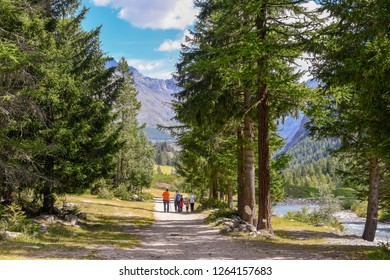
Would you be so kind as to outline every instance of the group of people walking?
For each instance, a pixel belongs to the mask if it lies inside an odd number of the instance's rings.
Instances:
[[[182,194],[180,194],[178,190],[177,190],[173,198],[175,211],[180,213],[183,212],[184,205],[186,208],[186,213],[187,211],[188,213],[191,208],[191,212],[194,212],[195,197],[191,192],[188,199],[184,199]],[[162,195],[163,198],[164,212],[169,212],[170,198],[170,194],[168,189],[166,189],[166,190]]]

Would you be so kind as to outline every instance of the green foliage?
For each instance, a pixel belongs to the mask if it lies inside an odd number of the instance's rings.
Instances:
[[[146,201],[154,201],[154,196],[152,194],[148,193],[142,193],[138,195],[140,196],[139,197],[145,200]]]
[[[330,156],[329,152],[334,149],[339,145],[339,141],[334,139],[324,139],[317,141],[306,136],[288,151],[291,156],[291,160],[288,166],[283,173],[286,184],[290,189],[296,188],[301,189],[308,188],[308,193],[310,188],[315,188],[319,185],[327,184],[333,188],[342,186],[342,181],[337,171],[344,169],[344,165],[340,163],[336,157]]]
[[[0,6],[2,42],[7,42],[7,52],[2,44],[1,57],[10,56],[9,46],[19,50],[14,52],[11,59],[6,59],[7,68],[1,68],[0,73],[0,160],[1,176],[1,186],[0,191],[1,199],[14,202],[19,192],[25,189],[34,189],[37,198],[35,202],[40,202],[44,212],[52,212],[56,194],[79,193],[89,188],[96,179],[107,175],[112,168],[112,158],[119,146],[116,132],[110,132],[108,128],[114,119],[111,113],[121,81],[113,77],[114,69],[106,69],[106,58],[100,48],[99,28],[87,32],[81,26],[87,12],[86,8],[80,8],[80,2],[71,0],[58,2],[54,5],[40,1],[2,1]]]
[[[330,187],[326,185],[318,186],[318,204],[320,205],[319,209],[315,209],[311,211],[306,207],[303,207],[301,211],[293,212],[289,212],[286,214],[286,218],[292,219],[307,223],[314,225],[323,224],[327,224],[332,226],[336,228],[342,229],[342,225],[334,216],[335,213],[340,210],[339,201],[334,196]]]
[[[164,141],[165,142],[157,142],[153,145],[156,150],[156,154],[155,161],[157,165],[161,165],[176,166],[177,162],[177,156],[178,152],[174,146],[168,142]]]
[[[127,187],[123,184],[119,184],[118,186],[114,188],[113,192],[114,196],[122,200],[131,200],[131,194]]]
[[[180,176],[173,174],[160,174],[156,173],[153,177],[153,183],[154,185],[158,183],[163,183],[171,185],[178,185],[181,183],[182,179]],[[183,188],[178,186],[178,188],[182,189]]]
[[[97,195],[99,198],[106,199],[110,199],[114,198],[114,194],[112,190],[108,187],[101,187],[97,189]]]
[[[378,220],[382,222],[389,222],[390,220],[390,211],[386,209],[382,209],[384,210],[379,211],[379,215]]]
[[[385,243],[381,242],[378,249],[376,249],[367,256],[367,259],[372,260],[390,260],[390,243]]]
[[[116,121],[112,124],[111,131],[118,131],[119,141],[123,144],[117,153],[114,160],[115,170],[112,176],[116,187],[123,183],[130,192],[141,192],[143,188],[148,188],[151,184],[153,176],[153,166],[154,150],[148,141],[143,131],[143,127],[139,126],[138,122],[136,118],[141,105],[136,97],[138,93],[135,87],[132,74],[126,60],[122,57],[118,63],[118,78],[123,79],[123,85],[120,90],[118,98],[114,109],[116,117]]]
[[[313,198],[317,196],[318,194],[318,189],[313,187],[303,186],[298,185],[300,186],[295,185],[291,186],[286,184],[285,187],[285,191],[286,197],[293,198]]]
[[[322,1],[321,10],[327,12],[331,18],[328,24],[324,25],[321,29],[314,48],[315,63],[313,68],[316,78],[322,82],[320,95],[313,103],[309,104],[313,118],[310,132],[318,137],[337,137],[341,142],[337,152],[346,163],[349,177],[359,182],[355,187],[363,187],[365,191],[361,200],[368,199],[366,224],[363,239],[373,241],[375,236],[375,226],[378,213],[378,204],[383,203],[378,187],[388,175],[386,171],[390,162],[388,140],[390,136],[390,128],[388,120],[390,116],[390,102],[389,95],[390,85],[385,78],[390,70],[390,64],[388,59],[390,51],[388,47],[390,22],[388,16],[390,9],[388,2],[383,0],[375,1],[327,1]]]
[[[228,203],[219,199],[214,198],[210,198],[208,199],[204,199],[200,200],[201,207],[198,207],[202,210],[209,209],[228,209]]]
[[[27,218],[25,213],[19,205],[13,203],[8,206],[4,208],[1,218],[2,225],[1,226],[2,230],[5,230],[15,232],[19,232],[24,233],[28,235],[35,235],[39,233],[40,227],[32,222],[32,220]]]
[[[351,210],[354,211],[357,216],[362,217],[366,217],[367,213],[367,201],[363,201],[359,202],[355,202],[351,207]]]
[[[343,228],[340,222],[334,217],[332,212],[327,209],[323,209],[310,211],[307,207],[303,207],[301,211],[290,211],[283,217],[287,219],[292,219],[298,221],[306,223],[313,225],[319,225],[324,224],[329,225],[336,228],[343,229]]]

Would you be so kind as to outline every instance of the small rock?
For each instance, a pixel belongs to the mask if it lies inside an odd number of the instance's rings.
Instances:
[[[56,222],[66,226],[70,226],[79,227],[78,225],[70,223],[70,222],[65,221],[61,220],[57,220]]]
[[[25,248],[36,249],[40,249],[40,247],[38,246],[24,246]]]
[[[64,208],[71,209],[73,209],[79,206],[75,203],[65,203],[64,206]]]
[[[228,226],[227,226],[223,229],[227,232],[231,232],[232,230],[232,228]]]
[[[132,195],[132,200],[136,200],[135,201],[139,200],[139,196],[135,194]]]
[[[251,232],[249,235],[252,237],[257,237],[257,232]]]
[[[316,222],[315,227],[323,227],[326,225],[323,223],[317,223]]]
[[[241,222],[237,219],[234,219],[233,222],[234,227],[237,228],[239,227],[240,223]]]
[[[44,220],[48,223],[54,223],[55,221],[55,217],[52,215],[41,215],[38,217]]]
[[[33,223],[37,224],[40,228],[39,232],[42,233],[48,232],[46,231],[48,230],[46,225],[36,220],[33,220]]]
[[[87,217],[87,214],[83,212],[81,213],[79,213],[78,216],[80,219],[84,219],[84,221]]]
[[[62,209],[57,206],[53,206],[52,213],[56,215],[61,215],[62,213]]]
[[[243,232],[247,231],[247,225],[245,224],[240,224],[239,226],[239,230],[241,231],[245,231]]]

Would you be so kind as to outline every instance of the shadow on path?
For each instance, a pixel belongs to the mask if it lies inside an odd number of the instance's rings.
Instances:
[[[161,199],[155,199],[155,222],[151,227],[144,229],[135,231],[135,233],[140,235],[142,239],[142,244],[135,248],[122,250],[108,249],[98,250],[99,258],[106,259],[125,259],[154,260],[158,259],[167,260],[218,259],[286,259],[294,260],[303,259],[309,260],[312,259],[349,259],[351,254],[351,249],[346,250],[346,246],[336,245],[321,245],[279,244],[271,242],[257,242],[248,240],[236,239],[220,234],[218,229],[208,225],[204,221],[205,216],[198,213],[180,213],[172,212],[164,213]]]

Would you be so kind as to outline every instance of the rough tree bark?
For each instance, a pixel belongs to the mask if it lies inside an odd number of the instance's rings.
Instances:
[[[258,74],[257,78],[258,94],[258,164],[259,204],[257,229],[262,230],[266,230],[273,234],[273,231],[271,221],[271,213],[270,184],[270,165],[269,142],[269,93],[267,84],[264,83],[261,71],[266,67],[266,58],[263,56],[258,59]],[[267,1],[264,1],[256,19],[256,24],[258,39],[265,42],[267,33],[266,29],[267,7]]]
[[[244,205],[243,197],[244,189],[244,183],[243,178],[244,178],[243,149],[243,130],[241,126],[238,126],[237,129],[237,206],[240,218],[241,217],[243,217]]]
[[[255,159],[254,142],[253,121],[249,114],[251,104],[249,94],[246,90],[244,96],[244,100],[247,114],[244,117],[243,149],[244,155],[244,182],[243,205],[243,215],[241,218],[245,221],[253,225],[257,224],[256,215],[255,188]]]
[[[362,237],[365,240],[370,241],[374,241],[375,237],[375,233],[377,228],[378,217],[379,199],[379,160],[377,156],[371,156],[369,160],[370,165],[369,168],[369,189],[367,210],[367,214],[364,231]]]

